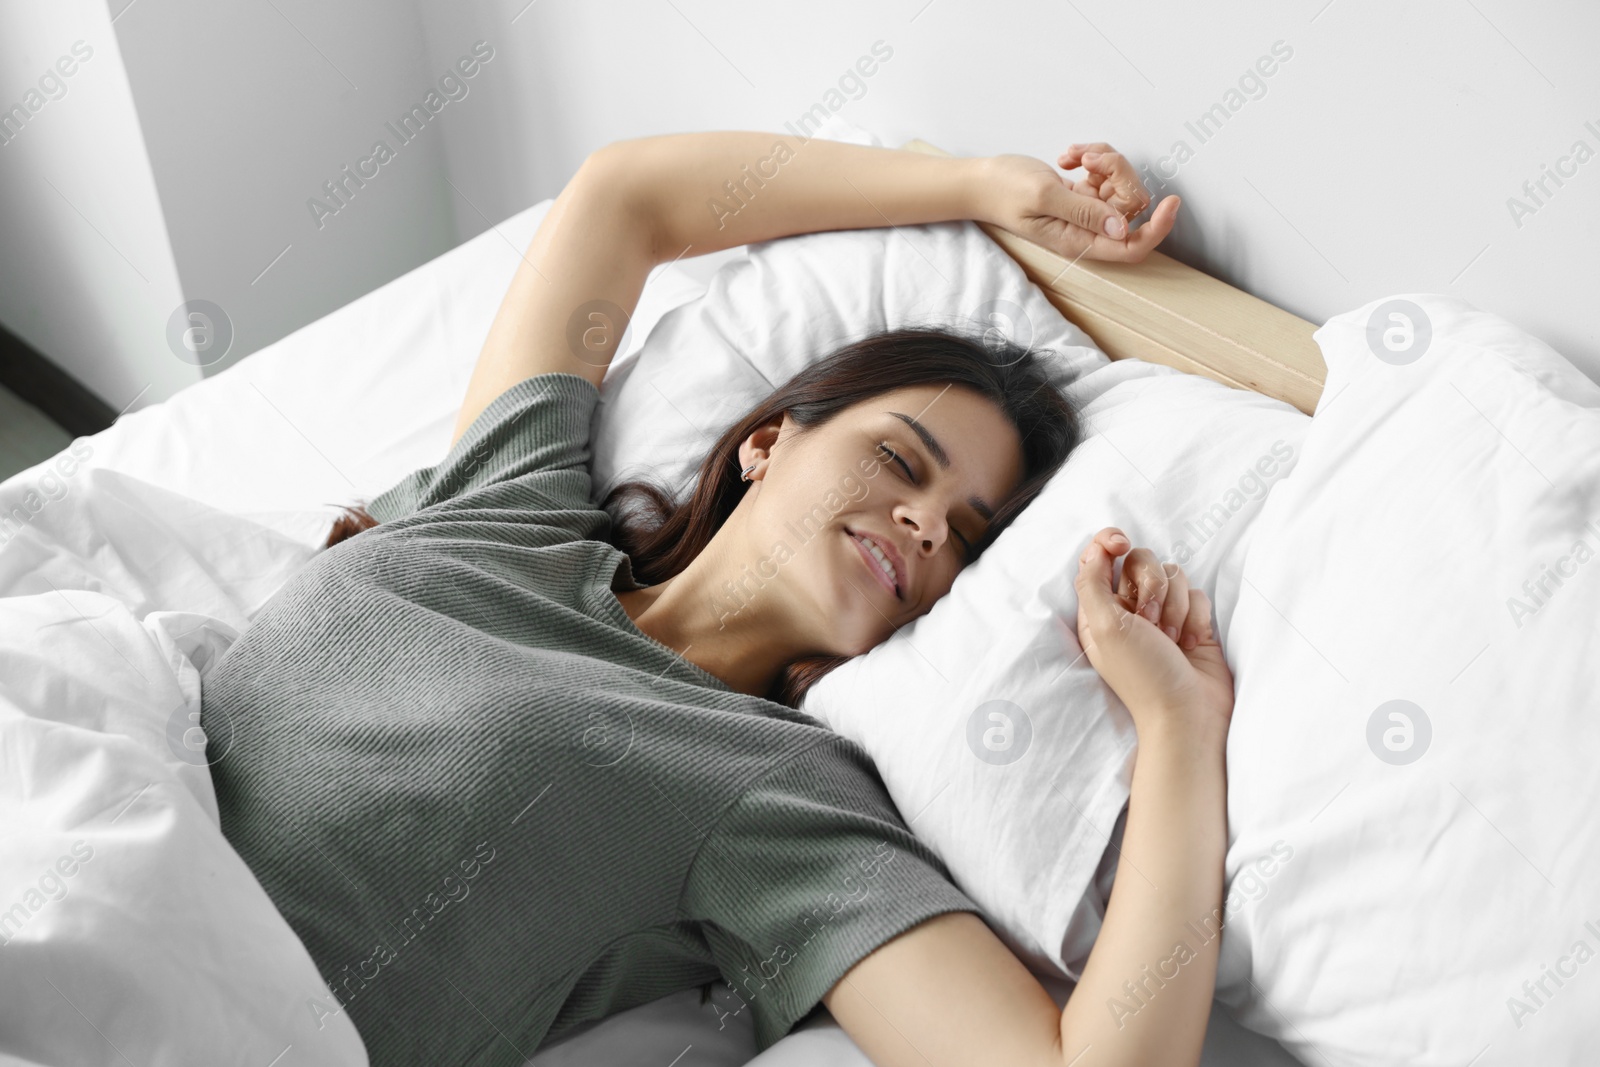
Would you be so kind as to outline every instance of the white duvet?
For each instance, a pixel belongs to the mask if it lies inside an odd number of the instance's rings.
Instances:
[[[321,980],[300,942],[222,835],[198,721],[201,677],[286,573],[310,556],[306,547],[260,525],[106,469],[73,470],[91,447],[82,439],[34,478],[12,479],[0,493],[0,823],[0,1050],[5,1062],[46,1065],[136,1064],[365,1064],[363,1045],[348,1019],[311,1011]]]
[[[1295,470],[1274,489],[1255,525],[1228,642],[1238,692],[1229,743],[1229,878],[1253,887],[1224,938],[1218,991],[1247,1025],[1278,1038],[1308,1064],[1351,1065],[1592,1065],[1600,1032],[1600,565],[1600,389],[1552,349],[1505,320],[1443,296],[1382,299],[1332,319],[1315,334],[1328,366],[1327,384]]]

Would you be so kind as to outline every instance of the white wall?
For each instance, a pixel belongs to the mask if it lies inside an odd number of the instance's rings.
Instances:
[[[138,407],[199,379],[199,369],[174,357],[164,342],[166,319],[182,298],[154,180],[108,13],[103,4],[0,2],[0,110],[20,106],[30,115],[0,129],[0,300],[0,322],[77,377],[117,411],[138,399]]]
[[[516,0],[292,0],[209,6],[199,0],[116,0],[116,34],[148,147],[148,166],[138,162],[130,118],[113,119],[115,93],[85,108],[84,81],[26,131],[59,137],[52,173],[74,173],[89,216],[154,277],[161,269],[156,218],[164,216],[172,252],[163,284],[141,282],[73,215],[50,209],[31,173],[47,163],[0,146],[0,231],[8,251],[0,318],[121,406],[173,304],[171,262],[186,296],[219,302],[235,321],[237,358],[558,190],[586,153],[612,140],[658,132],[719,128],[780,129],[819,102],[879,39],[894,52],[839,111],[893,145],[916,135],[963,154],[1023,152],[1051,159],[1072,140],[1107,139],[1151,172],[1181,138],[1194,152],[1165,182],[1185,199],[1184,217],[1167,247],[1175,255],[1316,322],[1391,291],[1448,291],[1521,323],[1600,379],[1600,336],[1591,308],[1600,231],[1600,68],[1588,53],[1600,38],[1600,7],[1569,0],[1417,0],[1403,5],[1369,0],[1225,0],[1112,5],[934,0],[755,7],[732,0],[635,0],[603,4]],[[336,215],[317,228],[305,202],[370,144],[480,39],[495,58]],[[14,98],[79,31],[39,30],[49,18],[21,0],[2,0],[0,100]],[[1582,139],[1597,153],[1519,223],[1506,203]],[[1280,55],[1256,99],[1225,96],[1281,40]],[[1241,105],[1203,144],[1184,124],[1230,101]],[[42,258],[49,279],[15,285],[15,246]],[[119,60],[107,46],[88,69],[108,78]],[[87,0],[56,6],[96,25]],[[144,170],[153,172],[160,210],[153,209]]]
[[[225,309],[236,331],[232,354],[205,369],[211,373],[459,243],[450,210],[439,127],[455,118],[448,100],[408,144],[386,127],[423,100],[433,78],[414,7],[389,0],[347,0],[333,5],[304,0],[218,4],[200,0],[148,0],[130,5],[116,22],[186,297],[208,299]],[[347,180],[343,205],[323,190],[347,166],[355,170],[380,139],[389,144],[394,159],[369,166],[376,176]],[[313,213],[307,203],[316,198],[333,213]]]
[[[1183,194],[1184,215],[1167,251],[1315,322],[1392,291],[1450,292],[1519,322],[1600,379],[1600,318],[1592,313],[1600,231],[1600,6],[1569,0],[1416,0],[1403,4],[1371,0],[1164,2],[1124,5],[917,0],[867,6],[838,0],[757,10],[734,0],[687,0],[591,5],[539,1],[510,23],[527,0],[423,1],[430,38],[444,21],[498,22],[521,50],[515,95],[451,131],[450,170],[479,174],[498,217],[552,192],[586,152],[610,140],[655,132],[712,128],[779,128],[817,102],[854,60],[882,38],[895,53],[840,112],[893,145],[918,135],[959,154],[1027,153],[1051,160],[1073,140],[1107,140],[1151,171],[1180,138],[1194,150],[1187,163],[1168,163],[1166,190]],[[1292,54],[1204,143],[1184,128],[1224,96],[1281,39]],[[1506,203],[1581,138],[1598,154],[1517,225]]]

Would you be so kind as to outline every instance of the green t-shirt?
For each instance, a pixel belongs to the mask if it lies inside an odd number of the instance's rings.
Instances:
[[[369,509],[383,523],[317,556],[268,602],[204,683],[203,714],[224,831],[305,945],[330,990],[310,991],[305,1009],[322,1017],[348,1009],[375,1064],[521,1064],[542,1044],[620,1010],[722,977],[752,1013],[761,1050],[784,1035],[854,963],[897,934],[940,912],[978,909],[901,820],[865,752],[798,711],[737,691],[640,631],[613,592],[637,588],[627,556],[603,540],[611,519],[592,501],[588,443],[599,391],[583,377],[556,372],[526,379],[495,399],[436,467],[419,470],[380,496]]]

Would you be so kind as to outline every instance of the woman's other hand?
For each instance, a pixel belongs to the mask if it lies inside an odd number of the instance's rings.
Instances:
[[[1040,159],[1018,154],[1005,154],[983,159],[980,196],[983,207],[981,218],[1074,260],[1081,258],[1134,263],[1142,261],[1172,230],[1181,200],[1176,196],[1166,197],[1142,226],[1130,233],[1131,222],[1152,200],[1129,161],[1105,143],[1073,145],[1057,159],[1063,169],[1085,168],[1087,176],[1076,184]]]
[[[1234,701],[1233,678],[1213,629],[1209,599],[1200,589],[1191,589],[1181,566],[1161,563],[1149,549],[1134,549],[1122,531],[1110,526],[1097,533],[1081,556],[1076,585],[1078,600],[1077,637],[1091,663],[1127,706],[1140,733],[1171,727],[1200,731],[1206,738],[1221,741],[1226,736]],[[1114,563],[1125,553],[1129,554],[1118,581]]]

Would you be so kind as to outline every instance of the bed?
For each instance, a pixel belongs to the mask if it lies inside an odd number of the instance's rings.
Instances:
[[[195,712],[203,673],[284,579],[319,549],[338,504],[371,496],[442,453],[482,335],[548,200],[172,399],[140,410],[1,485],[0,738],[13,773],[0,802],[9,824],[36,828],[0,847],[10,897],[0,898],[0,949],[13,956],[0,981],[0,1056],[27,1063],[183,1062],[187,1049],[230,1049],[212,1062],[365,1063],[353,1025],[327,1002],[309,958],[220,836]],[[1595,877],[1595,772],[1560,760],[1550,746],[1594,750],[1595,724],[1579,715],[1583,677],[1545,686],[1547,740],[1523,760],[1491,766],[1446,725],[1464,722],[1510,745],[1473,707],[1434,718],[1436,781],[1400,776],[1394,730],[1427,725],[1416,704],[1346,729],[1343,704],[1317,717],[1237,715],[1230,747],[1230,886],[1249,887],[1223,961],[1205,1064],[1477,1062],[1575,1062],[1578,1019],[1599,984],[1561,997],[1517,989],[1576,941],[1600,942],[1600,913],[1581,915],[1574,902]],[[1399,368],[1383,303],[1318,327],[1158,253],[1137,267],[1073,262],[991,229],[987,255],[1020,269],[1065,320],[1067,347],[1190,397],[1203,377],[1238,395],[1241,411],[1293,429],[1298,465],[1248,506],[1213,577],[1232,584],[1231,633],[1254,651],[1239,679],[1241,708],[1275,707],[1313,672],[1334,697],[1352,688],[1350,662],[1382,662],[1381,649],[1349,647],[1311,623],[1329,598],[1377,595],[1361,582],[1281,584],[1299,563],[1271,546],[1314,542],[1335,575],[1368,536],[1361,500],[1402,501],[1419,490],[1350,442],[1391,431],[1388,447],[1416,447],[1428,427],[1406,427],[1399,405],[1422,406],[1452,383],[1377,384],[1357,350],[1383,351],[1376,374]],[[1470,915],[1442,889],[1436,914],[1409,932],[1369,894],[1374,940],[1346,948],[1328,938],[1340,906],[1302,881],[1348,863],[1398,789],[1420,811],[1415,835],[1396,818],[1372,845],[1381,885],[1439,879],[1491,855],[1503,868],[1487,882],[1501,901],[1544,908],[1552,920],[1518,936],[1548,940],[1525,958],[1493,936],[1465,964],[1468,976],[1445,988],[1429,968]],[[866,1064],[865,1058],[822,1010],[758,1057],[748,1022],[715,990],[690,990],[623,1013],[538,1053],[537,1063]],[[1537,449],[1513,402],[1540,409],[1549,449],[1587,446],[1599,389],[1510,325],[1422,298],[1436,351],[1515,353],[1454,392],[1547,480],[1594,475]],[[602,396],[605,403],[649,390],[661,426],[689,402],[648,372],[652,346],[689,334],[698,304],[752,275],[750,250],[733,249],[654,270]],[[1517,680],[1507,637],[1429,640],[1359,699],[1426,703],[1474,668],[1487,701]],[[669,440],[619,437],[596,447],[596,479],[610,482],[641,449],[688,452],[707,429],[685,415]],[[1517,811],[1486,783],[1539,766],[1571,808]],[[1110,823],[1103,816],[1076,875],[1087,903],[1044,936],[1088,929]],[[1525,595],[1542,635],[1581,628],[1586,593]],[[1462,460],[1489,474],[1516,453],[1479,434]],[[1505,568],[1503,594],[1564,545],[1546,540]],[[1406,1007],[1408,1023],[1384,1015],[1359,988],[1378,980]],[[1542,529],[1567,528],[1593,493],[1545,507]],[[1113,715],[1106,726],[1114,785],[1131,750]],[[1058,1001],[1067,993],[1055,946],[1034,961]],[[1315,751],[1349,752],[1347,733],[1374,764],[1315,763]],[[1442,1011],[1441,990],[1487,1020],[1479,1030]],[[1372,961],[1402,942],[1411,948],[1402,965],[1375,973]],[[1551,565],[1575,584],[1585,574],[1572,549]],[[926,239],[971,241],[971,224],[947,224]],[[1296,864],[1261,865],[1288,836]],[[1430,457],[1431,484],[1467,482]],[[1389,421],[1341,429],[1328,410],[1347,420],[1387,416]],[[1428,530],[1395,506],[1394,519],[1422,538]],[[1340,480],[1365,455],[1366,485]],[[1019,911],[1014,946],[1024,942],[1029,918]],[[1319,985],[1320,961],[1344,969]],[[1560,662],[1559,644],[1533,659]],[[1139,363],[1183,372],[1145,375]]]

